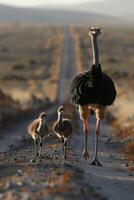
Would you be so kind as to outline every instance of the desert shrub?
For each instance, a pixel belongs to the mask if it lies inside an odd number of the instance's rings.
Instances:
[[[14,80],[23,81],[27,79],[21,75],[9,74],[4,76],[3,75],[3,80],[10,80],[8,81]]]
[[[19,115],[20,109],[20,103],[19,105],[18,101],[14,101],[9,95],[4,94],[2,90],[0,90],[0,128],[4,127],[4,126],[9,124],[12,121],[18,118],[16,117]]]
[[[130,142],[132,143],[128,143],[125,147],[125,152],[128,154],[134,154],[134,142]]]
[[[38,62],[34,59],[30,59],[29,62],[29,64],[33,66],[38,64]]]
[[[2,47],[1,50],[1,52],[5,53],[9,52],[9,48],[7,47]]]
[[[13,65],[12,69],[13,67],[13,70],[21,70],[25,69],[25,65],[23,64],[15,64],[17,65]]]

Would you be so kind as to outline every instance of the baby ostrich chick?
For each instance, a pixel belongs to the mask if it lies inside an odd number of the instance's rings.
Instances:
[[[49,130],[48,126],[46,122],[46,116],[47,116],[45,112],[43,112],[38,116],[40,117],[36,119],[29,125],[28,130],[29,135],[31,136],[34,141],[35,147],[35,160],[37,157],[41,158],[42,156],[42,146],[43,138],[47,137],[48,135],[49,137]],[[38,142],[39,140],[39,145],[40,149],[38,151]]]
[[[66,159],[66,149],[67,141],[72,137],[73,133],[73,127],[71,121],[69,119],[63,118],[63,115],[65,111],[63,106],[60,106],[57,111],[58,113],[58,118],[56,122],[54,123],[53,128],[54,133],[60,138],[62,143],[63,149],[64,159]]]

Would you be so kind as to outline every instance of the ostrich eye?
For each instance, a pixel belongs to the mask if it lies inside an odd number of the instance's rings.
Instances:
[[[91,26],[90,31],[93,31],[94,29],[94,27],[92,27]]]

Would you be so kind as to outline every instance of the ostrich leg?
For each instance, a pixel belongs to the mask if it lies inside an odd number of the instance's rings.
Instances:
[[[88,134],[89,132],[88,121],[90,113],[90,111],[87,105],[83,105],[85,106],[79,106],[79,112],[81,121],[82,119],[83,125],[84,139],[84,146],[83,157],[86,161],[89,157],[88,148]]]
[[[89,130],[88,125],[88,120],[84,120],[83,124],[84,134],[84,146],[83,157],[86,161],[89,157],[88,148],[88,134]]]
[[[96,125],[96,132],[95,145],[95,150],[93,159],[91,163],[91,165],[95,165],[102,166],[102,165],[98,160],[98,140],[100,133],[100,127],[101,119],[99,118],[97,118]]]

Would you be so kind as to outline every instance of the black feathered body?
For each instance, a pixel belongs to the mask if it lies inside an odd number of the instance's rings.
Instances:
[[[94,64],[91,69],[91,70],[80,73],[77,74],[73,79],[71,86],[71,102],[76,105],[82,105],[80,106],[91,104],[99,104],[103,106],[112,105],[115,99],[116,95],[116,91],[115,86],[112,80],[109,76],[102,72],[101,67],[101,65],[100,64],[97,68]]]
[[[54,123],[53,128],[53,130],[58,137],[60,138],[64,137],[62,138],[68,139],[72,136],[73,132],[73,127],[71,121],[68,119],[63,119],[61,124],[58,120]]]

